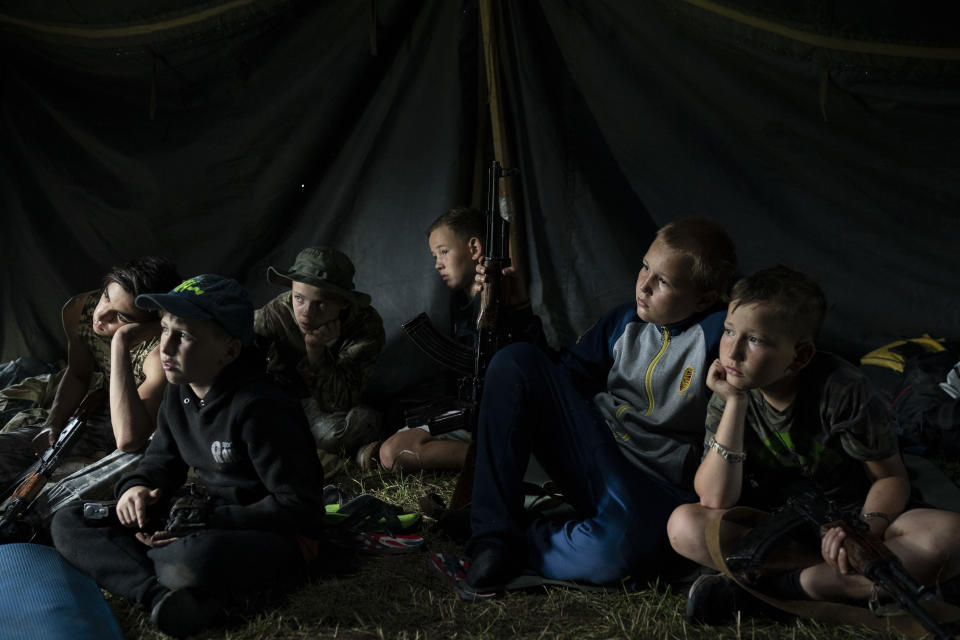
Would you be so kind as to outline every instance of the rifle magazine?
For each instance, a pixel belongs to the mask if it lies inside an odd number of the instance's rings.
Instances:
[[[453,340],[436,329],[425,312],[421,314],[401,325],[402,330],[414,343],[420,350],[437,363],[463,376],[474,375],[475,350]]]

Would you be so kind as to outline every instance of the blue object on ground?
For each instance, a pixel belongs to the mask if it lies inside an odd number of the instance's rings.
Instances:
[[[0,640],[22,640],[26,638],[42,638],[46,640],[124,640],[119,626],[96,583],[71,565],[52,547],[26,543],[0,545]]]

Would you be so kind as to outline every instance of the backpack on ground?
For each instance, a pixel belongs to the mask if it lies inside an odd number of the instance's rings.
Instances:
[[[960,342],[924,335],[920,337],[895,341],[872,351],[861,358],[862,369],[877,389],[888,401],[893,411],[898,434],[905,449],[920,454],[935,453],[941,456],[952,456],[960,454]]]

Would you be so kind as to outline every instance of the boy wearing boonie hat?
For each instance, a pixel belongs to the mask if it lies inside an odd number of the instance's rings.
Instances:
[[[328,452],[350,454],[360,446],[377,438],[381,422],[379,413],[359,402],[386,340],[381,317],[370,304],[370,296],[355,290],[353,264],[345,254],[330,247],[309,247],[300,251],[291,267],[283,272],[271,266],[267,270],[268,281],[288,289],[255,312],[254,329],[266,355],[268,372],[292,396],[301,399],[318,447]]]
[[[206,273],[183,282],[167,294],[146,294],[136,297],[137,307],[162,310],[160,350],[162,368],[169,384],[159,411],[157,429],[138,467],[120,480],[116,488],[118,525],[87,526],[80,504],[60,510],[52,523],[52,537],[62,555],[108,590],[141,604],[161,631],[180,638],[210,625],[222,610],[219,598],[226,594],[247,594],[304,574],[303,569],[319,552],[312,535],[323,512],[323,474],[299,404],[282,392],[264,372],[261,359],[247,348],[253,341],[253,306],[245,290],[234,280]],[[163,524],[152,521],[147,507],[170,499],[183,484],[191,467],[212,502],[195,530],[178,538],[162,530]]]

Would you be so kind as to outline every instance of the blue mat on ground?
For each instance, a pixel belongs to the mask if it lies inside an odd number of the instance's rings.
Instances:
[[[0,640],[23,640],[27,638],[42,638],[46,640],[122,640],[123,636],[117,623],[100,590],[94,581],[67,563],[54,548],[35,544],[0,544]]]

